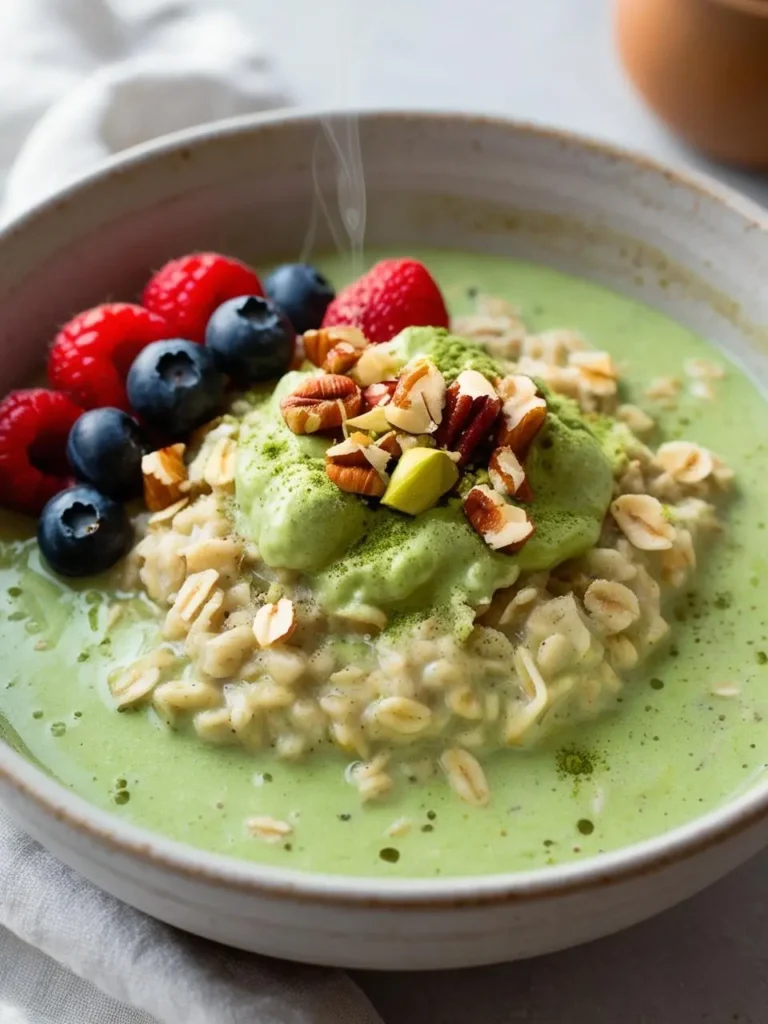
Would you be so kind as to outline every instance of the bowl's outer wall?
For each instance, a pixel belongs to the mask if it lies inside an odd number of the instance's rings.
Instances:
[[[765,227],[747,203],[725,204],[703,186],[684,183],[656,167],[571,138],[494,121],[426,115],[366,115],[360,125],[367,188],[368,244],[435,245],[530,257],[593,278],[658,307],[721,343],[764,381],[768,378],[768,244]],[[117,819],[111,839],[72,822],[63,788],[55,814],[17,787],[18,773],[0,748],[0,794],[19,823],[66,862],[121,899],[182,928],[251,950],[308,961],[362,967],[413,969],[464,966],[533,955],[597,937],[647,917],[704,887],[768,843],[768,823],[761,817],[684,857],[662,858],[626,877],[596,872],[565,894],[536,895],[511,882],[497,900],[417,901],[410,906],[387,904],[372,882],[369,902],[303,893],[269,892],[257,882],[245,887],[180,870],[153,853],[151,841],[143,853],[122,844]],[[317,188],[334,212],[338,169],[316,121],[299,118],[212,129],[171,147],[150,150],[52,201],[8,231],[0,241],[0,393],[30,378],[57,326],[75,311],[108,297],[129,298],[137,294],[150,269],[188,249],[221,248],[254,260],[304,255]],[[320,211],[314,243],[327,248],[333,237]],[[337,213],[335,235],[344,239]]]

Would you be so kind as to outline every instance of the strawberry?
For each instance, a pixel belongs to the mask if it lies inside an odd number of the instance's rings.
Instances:
[[[171,326],[174,337],[203,343],[207,323],[214,311],[227,300],[245,295],[263,296],[262,285],[254,270],[240,261],[214,252],[200,252],[172,260],[163,266],[150,280],[143,293],[142,300],[145,307],[163,317]]]
[[[350,325],[359,327],[371,343],[387,342],[407,326],[448,327],[449,319],[444,299],[437,285],[425,267],[418,261],[406,258],[397,258],[380,261],[358,280],[340,291],[328,307],[321,326]]]
[[[10,392],[0,403],[0,495],[5,506],[29,514],[38,514],[48,500],[71,483],[71,476],[66,457],[66,447],[69,431],[82,412],[65,394],[40,388]]]
[[[144,347],[152,342],[171,337],[173,332],[162,318],[137,305],[126,303],[108,303],[87,310],[77,315],[60,330],[55,339],[49,355],[48,378],[52,386],[66,393],[84,409],[108,406],[129,410],[124,381],[135,358]]]

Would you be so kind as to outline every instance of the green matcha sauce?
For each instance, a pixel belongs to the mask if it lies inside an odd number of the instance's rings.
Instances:
[[[334,752],[295,766],[236,748],[211,747],[184,733],[170,731],[144,712],[114,712],[106,679],[116,664],[125,664],[152,645],[158,626],[146,601],[129,600],[107,640],[107,581],[89,580],[71,586],[51,577],[39,563],[29,523],[3,513],[0,521],[0,736],[78,794],[130,821],[197,846],[269,864],[341,873],[433,877],[532,868],[576,860],[645,838],[685,822],[762,780],[768,757],[768,613],[761,592],[767,569],[768,473],[768,408],[754,386],[733,366],[717,387],[713,403],[684,395],[675,410],[667,413],[641,397],[651,378],[670,374],[684,379],[684,360],[699,356],[727,365],[721,354],[662,315],[587,282],[524,263],[451,252],[413,252],[428,265],[444,289],[453,312],[469,311],[472,288],[506,297],[519,306],[529,328],[574,327],[615,356],[633,399],[657,416],[663,438],[688,437],[724,455],[736,473],[739,490],[727,516],[727,529],[674,609],[672,642],[625,688],[616,711],[595,722],[562,733],[535,752],[508,751],[494,756],[485,764],[493,798],[488,809],[475,809],[457,801],[440,777],[424,784],[403,782],[389,803],[361,806],[356,791],[344,781],[344,758]],[[313,488],[319,484],[311,464],[323,441],[260,435],[264,465],[288,458],[297,465],[295,487]],[[332,491],[319,511],[329,551],[346,549],[350,538],[333,524],[351,514],[362,538],[371,515],[363,504]],[[245,818],[268,814],[295,823],[289,843],[269,846],[245,834]],[[365,579],[366,564],[362,549],[360,568],[326,584],[342,604]],[[319,261],[337,286],[349,275],[345,260]],[[387,826],[404,815],[414,822],[408,835],[386,837]],[[712,686],[737,682],[742,694],[733,700],[711,695]],[[306,568],[315,571],[316,549],[293,547]],[[451,552],[451,574],[463,571]]]

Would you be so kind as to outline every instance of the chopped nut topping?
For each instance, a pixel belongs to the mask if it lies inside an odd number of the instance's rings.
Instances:
[[[705,479],[713,472],[714,462],[712,454],[706,449],[694,443],[685,441],[671,441],[661,445],[657,452],[657,461],[661,466],[675,481],[685,484],[695,484]]]
[[[306,434],[340,427],[344,419],[358,414],[361,410],[362,398],[360,390],[350,378],[341,375],[328,374],[307,378],[297,389],[282,400],[280,406],[283,417],[289,428],[296,434]]]
[[[345,440],[333,446],[326,451],[326,463],[341,467],[361,467],[366,468],[370,466],[381,476],[386,484],[387,478],[385,471],[391,457],[389,453],[373,443],[370,437],[357,431]]]
[[[676,534],[675,527],[666,519],[663,506],[657,499],[649,495],[625,494],[614,500],[610,508],[611,513],[618,526],[633,546],[640,550],[663,550],[671,548]]]
[[[436,365],[430,359],[419,357],[410,362],[403,370],[399,379],[391,400],[385,407],[387,418],[394,427],[412,434],[433,433],[441,422],[446,390],[445,380]]]
[[[393,379],[380,381],[365,387],[362,394],[364,407],[371,409],[389,404],[397,386],[397,380]]]
[[[472,370],[464,370],[447,389],[443,417],[435,437],[438,445],[458,452],[460,465],[465,465],[479,444],[491,435],[493,426],[502,407],[502,403],[493,385],[479,372]]]
[[[508,553],[513,553],[519,550],[533,535],[535,528],[526,511],[505,501],[503,497],[486,485],[476,485],[468,493],[464,502],[464,511],[472,526],[492,549]]]
[[[286,598],[282,598],[276,603],[265,604],[257,611],[253,624],[253,632],[257,642],[262,647],[268,647],[284,642],[290,638],[296,627],[297,621],[293,602]]]
[[[585,592],[584,605],[594,620],[598,623],[609,633],[619,633],[634,623],[640,616],[640,609],[637,597],[629,588],[619,582],[600,579],[592,582]]]
[[[401,357],[393,353],[387,345],[369,345],[361,354],[355,365],[350,372],[351,376],[364,388],[395,377],[404,365]]]
[[[348,342],[338,342],[328,353],[323,363],[322,368],[327,372],[335,374],[346,374],[358,361],[361,355],[361,350],[357,348],[352,344]]]
[[[329,479],[340,489],[346,492],[371,497],[380,497],[386,492],[386,482],[373,467],[367,468],[356,466],[343,466],[327,461],[326,466],[326,473]]]
[[[187,469],[184,463],[185,444],[178,443],[149,453],[142,458],[142,468],[145,504],[151,512],[158,512],[179,501],[187,491]]]
[[[489,476],[492,487],[501,494],[504,494],[522,501],[531,501],[533,496],[530,486],[527,481],[525,470],[510,447],[497,447],[491,457],[489,464]]]
[[[501,419],[497,442],[500,447],[509,447],[519,459],[524,459],[531,444],[546,420],[547,410],[546,400],[537,394],[535,383],[529,377],[522,375],[514,375],[503,378],[498,385],[498,390],[503,400]]]
[[[327,369],[325,364],[329,354],[337,345],[349,346],[358,353],[364,349],[368,343],[361,330],[353,326],[339,325],[305,332],[303,336],[303,347],[306,358],[316,366]]]

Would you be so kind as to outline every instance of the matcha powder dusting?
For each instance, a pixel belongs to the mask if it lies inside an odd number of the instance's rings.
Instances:
[[[603,763],[602,757],[586,748],[573,745],[557,749],[555,756],[557,771],[561,779],[571,779],[577,784],[586,777],[591,776],[598,766]]]

